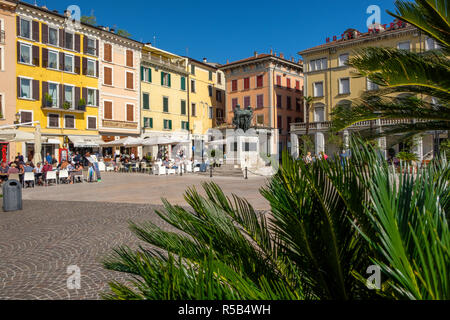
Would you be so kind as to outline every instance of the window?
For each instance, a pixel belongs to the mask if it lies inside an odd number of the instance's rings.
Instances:
[[[75,129],[75,117],[71,115],[65,115],[64,118],[64,128],[69,129]]]
[[[87,62],[87,66],[86,73],[88,76],[92,76],[95,77],[96,75],[96,61],[88,59]]]
[[[246,96],[245,98],[244,96],[244,108],[250,107],[251,105],[251,98],[250,96]]]
[[[213,89],[212,85],[209,85],[208,88],[209,97],[212,97],[213,95]]]
[[[292,118],[291,117],[287,117],[287,126],[288,130],[290,130],[290,126],[292,122]]]
[[[107,85],[111,85],[113,84],[112,77],[112,68],[106,67],[104,67],[104,84]]]
[[[325,110],[323,106],[318,106],[314,108],[314,121],[317,122],[324,122],[325,120]]]
[[[289,96],[287,96],[287,109],[290,110],[292,109],[292,98]]]
[[[437,41],[432,38],[427,37],[425,41],[425,47],[427,51],[430,50],[437,50],[441,48]]]
[[[281,95],[277,95],[277,108],[282,108],[282,97]]]
[[[209,81],[212,81],[213,79],[213,72],[211,71],[209,71]]]
[[[4,51],[2,47],[0,47],[0,71],[3,71],[4,69],[4,64],[3,59],[4,61],[4,54],[3,56]],[[0,37],[2,37],[1,35],[0,33]]]
[[[32,80],[30,79],[21,78],[20,81],[20,98],[28,99],[32,99],[32,94],[31,90],[32,84]]]
[[[20,62],[23,63],[30,64],[32,63],[31,58],[32,53],[30,52],[32,51],[31,46],[20,43]]]
[[[213,107],[209,107],[208,110],[208,117],[209,119],[213,119],[214,109]]]
[[[161,72],[161,85],[163,86],[170,87],[171,85],[171,75],[167,73],[163,72]]]
[[[323,70],[327,69],[327,58],[320,58],[322,59],[311,60],[310,63],[309,70],[310,72],[315,71]]]
[[[134,89],[134,74],[130,72],[126,72],[126,88],[132,90]]]
[[[181,121],[181,126],[182,130],[189,130],[189,122],[185,121]]]
[[[141,80],[148,83],[151,83],[152,79],[151,70],[151,68],[149,68],[141,67]]]
[[[58,128],[60,127],[59,122],[59,115],[57,114],[49,114],[48,117],[48,127],[51,128]]]
[[[291,89],[291,79],[289,78],[287,78],[287,82],[286,87],[289,89]]]
[[[222,102],[222,92],[221,90],[217,90],[216,93],[216,99],[218,102]]]
[[[191,92],[194,93],[196,92],[196,89],[195,84],[196,86],[195,80],[191,80]]]
[[[343,66],[345,66],[347,62],[349,59],[349,54],[341,54],[339,57],[339,62],[338,62],[340,67]]]
[[[126,53],[126,66],[129,67],[133,67],[134,63],[133,65],[133,51],[129,50],[127,50]]]
[[[278,86],[282,86],[282,81],[281,76],[278,75],[276,78],[276,85]]]
[[[244,90],[249,90],[250,88],[250,78],[244,78]]]
[[[348,78],[341,78],[343,79],[339,79],[339,94],[349,94],[350,92],[350,79]]]
[[[88,122],[88,128],[86,129],[91,130],[96,130],[97,128],[97,118],[95,117],[90,116],[87,118]]]
[[[191,108],[191,113],[194,118],[196,115],[196,104],[194,103],[192,103]]]
[[[87,98],[86,102],[88,106],[97,106],[96,99],[97,90],[95,89],[88,88],[87,91]]]
[[[374,83],[369,79],[367,77],[367,90],[370,91],[378,90],[379,88],[379,86],[375,83]]]
[[[295,89],[298,91],[300,91],[300,81],[296,80],[296,84]]]
[[[0,113],[1,119],[4,119],[5,115],[4,114],[3,106],[4,104],[4,100],[3,102],[4,97],[1,93],[0,95]]]
[[[113,119],[112,106],[112,102],[110,101],[104,101],[104,119],[112,120]]]
[[[283,126],[282,121],[282,116],[278,116],[277,119],[277,127],[279,130],[280,135],[282,132],[282,124]]]
[[[257,84],[257,88],[262,88],[263,86],[263,75],[259,75],[261,76],[257,76],[257,81],[256,79]]]
[[[167,97],[163,97],[163,111],[164,113],[168,113],[169,111],[169,98]]]
[[[218,84],[222,84],[222,75],[219,71],[219,73],[217,73],[217,80]]]
[[[104,46],[104,60],[108,62],[112,62],[112,45],[110,44],[105,43]]]
[[[194,75],[195,75],[195,65],[191,65],[191,74]]]
[[[181,115],[186,115],[186,102],[185,100],[181,100]]]
[[[64,71],[73,73],[74,67],[74,56],[65,54],[64,57]]]
[[[134,120],[134,106],[130,104],[127,104],[126,107],[126,118],[128,122],[133,122]]]
[[[397,46],[399,50],[405,50],[410,51],[410,41],[404,41],[406,42],[402,42],[398,43],[398,46]]]
[[[181,77],[181,90],[185,91],[186,89],[186,79],[185,77]]]
[[[150,98],[148,93],[143,93],[143,109],[148,110],[150,109],[150,105],[149,105],[150,103],[149,98]]]
[[[314,97],[322,97],[324,96],[323,89],[323,82],[317,82],[313,84],[314,90]]]
[[[296,111],[300,112],[301,110],[302,104],[302,100],[300,98],[296,98]]]
[[[49,96],[52,98],[52,107],[58,107],[59,89],[59,85],[55,83],[48,83],[48,92]]]
[[[238,91],[238,80],[232,80],[232,90],[233,92]]]
[[[164,119],[163,121],[165,122],[163,122],[164,126],[164,130],[172,130],[172,120],[168,120]]]
[[[70,108],[73,109],[74,105],[74,95],[73,93],[74,87],[65,85],[64,88],[64,102],[70,104]]]
[[[238,98],[233,98],[232,101],[232,110],[233,110],[237,107],[238,103]]]
[[[95,56],[97,51],[96,46],[96,39],[91,38],[87,38],[86,44],[87,43],[86,53],[91,55]]]
[[[153,118],[150,118],[144,117],[144,128],[153,128]]]
[[[20,111],[20,123],[22,124],[27,123],[29,127],[30,126],[32,125],[29,123],[33,122],[33,113],[30,111]]]
[[[48,42],[50,45],[59,46],[59,33],[58,29],[49,27],[48,32]]]
[[[264,108],[264,95],[258,95],[257,98],[257,108]]]
[[[59,68],[59,56],[58,52],[54,51],[48,51],[48,68],[58,70]]]
[[[73,50],[74,48],[74,35],[72,33],[66,32],[65,33],[65,42],[64,40],[65,47],[66,49]]]
[[[264,125],[264,115],[257,115],[256,120],[257,124],[260,125]]]
[[[31,22],[29,21],[24,19],[20,19],[20,36],[24,38],[31,39]]]

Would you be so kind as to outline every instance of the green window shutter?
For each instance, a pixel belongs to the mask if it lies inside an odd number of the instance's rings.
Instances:
[[[172,130],[172,120],[169,120],[169,129]]]
[[[188,121],[186,124],[187,127],[186,130],[189,130],[189,126],[190,128],[189,123]]]
[[[144,128],[147,128],[148,126],[148,118],[145,118],[144,116]]]
[[[142,81],[146,80],[144,78],[145,75],[144,74],[144,68],[145,67],[141,66],[141,81]]]
[[[150,109],[149,106],[149,94],[145,93],[143,95],[143,109],[149,110]]]
[[[181,115],[186,115],[186,101],[182,100],[181,101]]]
[[[164,85],[164,72],[161,72],[161,85]]]
[[[163,112],[169,112],[168,99],[167,97],[163,97]]]
[[[150,67],[148,70],[148,77],[149,77],[148,81],[151,82],[152,82],[152,70]]]
[[[150,121],[148,122],[150,122],[149,127],[152,128],[153,128],[153,118],[149,118]]]
[[[181,77],[181,90],[186,90],[186,79],[185,77]]]
[[[171,87],[171,75],[169,72],[168,77],[168,86]]]

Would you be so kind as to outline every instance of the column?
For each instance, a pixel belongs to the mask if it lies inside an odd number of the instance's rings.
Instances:
[[[322,152],[325,152],[325,137],[324,133],[320,132],[317,132],[315,135],[315,151],[316,155],[318,155]]]
[[[348,130],[344,130],[343,135],[343,140],[344,150],[347,151],[349,150],[350,146],[350,134]],[[339,152],[341,152],[340,150]]]
[[[423,139],[421,136],[417,135],[418,136],[415,136],[413,140],[414,142],[413,151],[419,160],[420,164],[423,160]]]
[[[383,156],[386,161],[387,159],[387,152],[386,145],[387,147],[386,137],[382,137],[378,139],[378,147],[379,145],[381,155]]]
[[[291,136],[291,154],[294,159],[298,159],[299,155],[299,140],[297,134],[292,133]]]

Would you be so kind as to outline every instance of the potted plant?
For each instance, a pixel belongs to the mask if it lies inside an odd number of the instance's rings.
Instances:
[[[52,107],[53,105],[53,99],[51,95],[47,93],[46,92],[44,99],[45,107]]]
[[[84,110],[86,107],[86,100],[85,102],[84,98],[81,98],[79,101],[78,106],[80,110]]]
[[[71,105],[70,102],[67,101],[63,103],[63,109],[66,110],[70,109]]]

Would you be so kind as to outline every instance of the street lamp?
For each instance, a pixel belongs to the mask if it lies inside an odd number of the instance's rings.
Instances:
[[[14,124],[18,125],[19,123],[20,125],[20,121],[21,115],[19,112],[15,114],[15,120]]]

